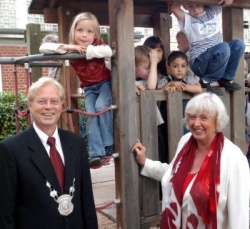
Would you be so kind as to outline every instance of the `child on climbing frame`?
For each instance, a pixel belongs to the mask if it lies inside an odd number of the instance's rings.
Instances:
[[[71,60],[70,63],[80,80],[80,86],[84,89],[85,95],[84,97],[85,101],[86,111],[92,113],[98,112],[111,106],[112,102],[111,85],[111,71],[107,67],[105,63],[105,58],[112,56],[112,49],[101,39],[99,23],[96,16],[89,12],[85,12],[77,15],[74,19],[70,29],[69,38],[69,44],[61,44],[45,43],[40,46],[40,53],[47,54],[58,53],[63,54],[67,52],[78,52],[86,55],[86,58]],[[111,110],[99,116],[87,117],[86,128],[89,152],[89,167],[101,165],[102,159],[113,154],[114,150],[113,141],[113,123]]]
[[[201,78],[201,83],[207,90],[217,94],[218,95],[223,95],[223,92],[219,86],[224,86],[227,91],[236,91],[241,89],[241,86],[234,81],[237,68],[240,60],[245,49],[245,45],[243,41],[239,39],[235,39],[229,42],[223,42],[222,38],[222,34],[220,30],[220,24],[219,16],[222,11],[222,7],[230,5],[234,0],[219,0],[217,5],[205,5],[198,3],[188,2],[183,4],[179,1],[173,1],[170,3],[172,12],[178,19],[180,29],[186,33],[190,46],[190,52],[191,58],[190,62],[192,71]],[[188,12],[184,11],[181,7],[182,5]]]

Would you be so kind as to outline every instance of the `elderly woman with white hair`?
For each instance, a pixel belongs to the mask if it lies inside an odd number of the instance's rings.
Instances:
[[[138,141],[131,149],[135,154],[136,161],[142,166],[141,174],[148,177],[161,181],[163,197],[162,202],[162,228],[165,229],[211,229],[234,229],[238,228],[243,229],[249,229],[249,168],[247,160],[244,154],[237,146],[224,136],[222,132],[229,120],[224,104],[216,94],[205,92],[194,96],[188,103],[185,110],[185,119],[186,125],[190,132],[186,134],[180,139],[175,156],[170,164],[163,163],[146,158],[146,148]]]

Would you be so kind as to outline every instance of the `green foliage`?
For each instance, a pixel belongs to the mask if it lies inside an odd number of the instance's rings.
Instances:
[[[83,137],[86,144],[87,150],[88,152],[88,143],[86,135],[86,116],[80,114],[80,120],[79,118],[80,124],[79,122],[80,126],[80,133],[82,130],[81,136]],[[85,100],[83,99],[78,99],[78,108],[83,111],[84,109],[85,111]]]
[[[15,108],[15,94],[12,92],[1,92],[0,95],[0,140],[1,140],[9,136],[16,134],[16,129]],[[20,92],[18,95],[18,99],[19,107],[21,110],[25,110],[27,107],[27,100],[25,95],[24,94]],[[20,115],[18,118],[19,127],[20,131],[25,130],[28,126],[28,121],[27,116],[22,117]]]
[[[80,110],[85,110],[85,103],[84,99],[78,99],[78,106]],[[82,120],[81,119],[82,123],[79,124],[82,125],[85,132],[86,130],[86,116],[82,115],[81,114]]]

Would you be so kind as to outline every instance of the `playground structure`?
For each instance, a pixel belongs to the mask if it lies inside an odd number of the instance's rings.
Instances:
[[[119,156],[115,160],[116,196],[120,201],[117,205],[117,228],[150,228],[150,224],[161,219],[161,212],[158,182],[140,176],[138,168],[130,148],[139,137],[148,149],[148,157],[154,159],[158,158],[157,126],[155,106],[156,101],[166,101],[167,113],[168,140],[169,144],[169,159],[173,158],[178,141],[183,133],[182,118],[182,101],[189,99],[191,95],[179,92],[173,94],[160,91],[146,91],[141,93],[140,97],[136,97],[134,90],[134,49],[133,28],[137,26],[154,27],[154,34],[162,37],[169,53],[169,30],[171,26],[167,2],[158,0],[125,1],[109,0],[108,4],[104,1],[66,1],[52,1],[32,0],[30,7],[30,12],[43,13],[48,22],[58,23],[59,29],[59,40],[66,42],[71,20],[79,11],[91,11],[98,17],[100,25],[110,25],[110,34],[109,43],[115,55],[111,58],[113,103],[118,108],[114,111],[115,137],[115,150]],[[244,89],[233,93],[225,92],[222,98],[230,115],[230,123],[225,131],[225,135],[239,146],[243,151],[245,142]],[[250,8],[249,0],[241,1],[235,1],[232,7],[223,10],[223,30],[224,40],[228,41],[235,37],[243,38],[243,8]],[[71,89],[67,90],[71,98],[71,106],[77,109],[77,100],[83,96],[77,93],[77,78],[70,69],[66,60],[63,68],[62,85]],[[39,54],[21,58],[7,59],[5,64],[29,64],[31,68],[35,67],[35,61],[64,59],[85,58],[77,54],[55,55],[45,57]],[[237,72],[236,82],[244,87],[243,62]],[[71,129],[71,125],[66,114],[62,118],[62,128]],[[27,34],[30,51],[33,44],[31,40],[34,31],[30,30]],[[79,125],[77,116],[72,113],[73,125],[76,131]],[[38,76],[35,70],[28,82],[35,80]],[[200,2],[214,4],[218,2],[214,0],[201,1]],[[66,76],[70,74],[70,80]],[[30,54],[38,53],[36,49],[35,52]]]
[[[168,140],[171,144],[169,147],[169,158],[172,159],[174,155],[178,140],[183,133],[182,119],[183,109],[182,102],[191,98],[190,94],[178,92],[174,93],[167,93],[163,91],[143,91],[135,102],[136,104],[136,110],[137,116],[136,121],[139,126],[140,133],[137,134],[147,146],[148,150],[148,156],[153,159],[158,159],[157,125],[157,121],[155,109],[152,112],[152,107],[155,107],[156,102],[159,101],[166,102],[167,112],[168,128]],[[139,189],[141,199],[140,200],[143,207],[142,211],[144,215],[139,223],[149,225],[153,222],[159,221],[161,217],[160,212],[159,190],[159,186],[158,182],[145,178],[140,178],[138,171],[137,171],[132,175],[137,177],[139,182],[134,185],[140,184]],[[66,76],[66,84],[69,85],[70,75],[69,71],[68,59],[86,58],[84,56],[76,53],[70,53],[72,54],[58,55],[40,55],[42,54],[26,56],[18,58],[0,58],[0,64],[15,64],[14,73],[15,84],[18,84],[18,75],[15,69],[17,65],[23,65],[26,67],[27,75],[27,86],[29,86],[31,77],[30,71],[30,67],[53,66],[57,65],[54,63],[42,62],[44,61],[53,59],[54,60],[61,59],[65,60]],[[100,115],[98,114],[90,114],[73,108],[70,99],[83,98],[83,95],[77,94],[72,95],[68,87],[67,88],[67,98],[65,110],[62,112],[67,113],[67,118],[69,125],[69,130],[74,131],[72,124],[72,112],[81,113],[85,115]],[[118,206],[122,203],[119,197],[109,203],[102,206],[97,206],[96,209],[100,210],[115,204]],[[225,94],[222,98],[227,108],[230,109],[230,93],[224,92]],[[224,132],[228,138],[231,138],[230,129],[230,124]],[[22,116],[27,115],[27,110],[18,110],[17,114]],[[115,158],[115,164],[120,160],[120,154],[116,153],[113,157]],[[114,112],[116,111],[116,106],[113,106]]]

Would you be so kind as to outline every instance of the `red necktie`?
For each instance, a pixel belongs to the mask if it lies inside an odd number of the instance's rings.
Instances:
[[[64,165],[61,157],[59,153],[56,148],[55,143],[55,138],[53,137],[48,137],[47,144],[50,145],[50,159],[56,174],[62,193],[64,189]]]

